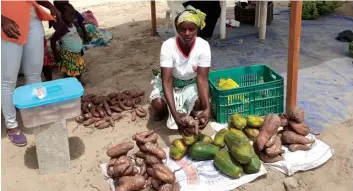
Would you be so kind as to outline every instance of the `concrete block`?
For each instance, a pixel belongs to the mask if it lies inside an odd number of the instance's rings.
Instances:
[[[57,122],[35,127],[33,131],[35,136],[35,142],[39,168],[40,174],[49,174],[67,172],[70,168],[70,158],[68,137],[68,133],[66,123],[66,119],[61,121]]]

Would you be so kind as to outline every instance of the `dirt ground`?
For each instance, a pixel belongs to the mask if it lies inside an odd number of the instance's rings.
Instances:
[[[34,137],[31,129],[23,129],[28,139],[28,146],[20,148],[13,146],[5,136],[4,127],[2,127],[2,138],[1,142],[2,150],[2,183],[1,188],[7,191],[24,190],[43,191],[47,190],[58,191],[84,190],[91,191],[108,191],[109,189],[101,174],[98,164],[107,162],[108,158],[105,153],[108,147],[112,145],[128,139],[136,132],[152,129],[161,128],[159,145],[169,145],[170,141],[178,137],[177,132],[166,129],[165,122],[156,122],[152,121],[149,114],[145,119],[139,119],[133,123],[129,122],[129,116],[118,123],[114,130],[110,129],[98,130],[81,127],[75,128],[77,123],[69,121],[68,126],[71,162],[71,169],[66,173],[50,175],[39,175]],[[86,4],[84,0],[75,0],[71,3],[80,11],[89,9],[95,14],[100,25],[113,33],[114,38],[108,47],[95,48],[85,52],[84,58],[88,64],[88,70],[83,76],[83,80],[87,83],[85,93],[105,94],[109,92],[129,89],[146,91],[144,108],[149,108],[149,94],[151,90],[150,82],[152,78],[151,67],[159,64],[159,50],[162,43],[158,37],[150,37],[150,11],[149,2],[128,2],[90,1]],[[341,124],[329,126],[319,138],[334,148],[335,152],[334,157],[321,167],[311,171],[300,173],[294,175],[301,187],[294,190],[337,190],[344,191],[353,190],[352,183],[353,121],[347,121]],[[285,190],[283,183],[285,176],[276,171],[270,170],[266,176],[235,190],[262,190],[277,191]],[[163,27],[167,3],[157,2],[157,8],[158,26]],[[275,2],[276,8],[288,6],[286,2]],[[232,19],[232,3],[229,3],[228,16]],[[205,131],[206,134],[213,134],[212,130],[208,127]],[[353,10],[345,8],[347,13],[352,14]],[[51,32],[46,27],[46,33]]]

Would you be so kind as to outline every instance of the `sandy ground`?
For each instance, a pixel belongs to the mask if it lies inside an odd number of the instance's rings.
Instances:
[[[58,191],[84,190],[91,191],[105,191],[109,189],[101,174],[98,164],[107,162],[108,158],[105,153],[108,147],[119,142],[129,139],[135,132],[162,127],[160,131],[160,145],[169,145],[170,141],[178,137],[177,133],[164,128],[165,122],[152,122],[149,115],[144,119],[139,119],[135,122],[129,123],[129,116],[118,123],[115,129],[98,130],[76,126],[74,122],[68,122],[68,126],[71,162],[71,170],[66,173],[51,175],[39,175],[34,137],[31,129],[23,129],[28,139],[28,146],[21,148],[13,146],[5,136],[3,130],[1,143],[2,149],[2,189],[7,191],[24,190],[43,191],[47,190]],[[150,37],[150,11],[149,2],[127,2],[91,1],[77,0],[72,3],[80,11],[88,9],[94,12],[100,24],[108,30],[113,32],[114,39],[108,47],[96,48],[86,51],[84,58],[88,64],[88,71],[83,75],[83,79],[87,82],[86,93],[104,94],[113,91],[119,91],[127,89],[141,89],[147,92],[144,102],[147,109],[149,104],[148,97],[151,90],[150,82],[152,78],[151,67],[158,66],[161,42],[158,37]],[[352,190],[352,148],[353,121],[347,121],[341,124],[333,125],[319,137],[335,149],[335,155],[330,161],[318,169],[294,175],[301,187],[294,190],[329,190],[336,189],[341,191]],[[275,191],[285,190],[283,184],[284,174],[271,170],[267,176],[237,189],[238,190],[270,190]],[[157,7],[158,26],[163,26],[165,14],[166,3],[158,2]],[[276,2],[276,7],[286,7],[288,3],[282,2]],[[228,17],[232,18],[232,7],[229,7]],[[205,130],[205,134],[213,134],[209,127]],[[46,29],[47,33],[51,31]]]

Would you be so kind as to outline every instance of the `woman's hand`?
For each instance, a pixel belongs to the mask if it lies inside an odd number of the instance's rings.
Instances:
[[[199,128],[201,130],[203,130],[206,126],[208,123],[211,116],[211,113],[209,108],[207,109],[206,109],[200,112],[199,115],[198,114],[195,118],[200,121]]]
[[[1,16],[1,27],[7,37],[11,38],[18,39],[21,34],[19,28],[19,27],[16,23],[16,22],[7,17],[3,16]]]
[[[51,6],[49,10],[50,10],[52,16],[58,20],[62,19],[61,18],[61,13],[55,6]]]
[[[181,121],[182,117],[183,117],[187,114],[181,113],[176,112],[175,116],[173,116],[174,119],[177,126],[178,126],[178,130],[180,135],[184,135],[187,134],[186,128],[186,124],[185,124]]]

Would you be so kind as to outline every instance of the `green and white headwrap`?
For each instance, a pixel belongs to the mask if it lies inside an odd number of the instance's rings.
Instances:
[[[181,23],[185,21],[187,21],[195,23],[199,29],[200,27],[201,31],[206,25],[205,20],[206,16],[207,15],[198,9],[195,9],[193,6],[189,5],[185,8],[185,9],[180,15],[178,19],[176,24],[177,26]]]

